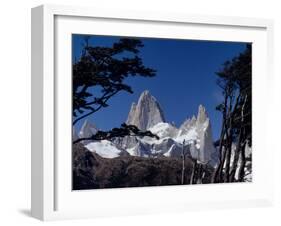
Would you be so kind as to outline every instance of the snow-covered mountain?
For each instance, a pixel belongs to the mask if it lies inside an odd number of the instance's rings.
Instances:
[[[142,130],[149,130],[153,133],[159,136],[159,140],[149,137],[140,138],[138,137],[133,137],[117,138],[112,141],[101,141],[86,143],[85,146],[88,150],[95,152],[105,158],[114,158],[123,155],[127,155],[147,157],[153,157],[162,156],[180,158],[183,150],[186,155],[189,155],[194,158],[203,163],[208,163],[214,166],[218,160],[218,154],[213,144],[211,123],[205,108],[201,104],[199,107],[197,117],[193,116],[185,120],[179,128],[171,123],[165,121],[164,113],[156,99],[148,91],[144,91],[140,96],[137,104],[133,103],[129,112],[126,123],[128,124],[135,125]],[[94,125],[87,121],[84,122],[78,137],[85,137],[95,133],[99,130]]]

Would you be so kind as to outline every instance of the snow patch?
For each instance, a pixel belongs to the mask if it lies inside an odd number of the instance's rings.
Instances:
[[[89,151],[97,153],[99,155],[104,158],[114,158],[119,157],[122,151],[117,148],[116,147],[112,142],[105,140],[104,140],[97,142],[93,142],[89,143],[86,145],[85,146]]]

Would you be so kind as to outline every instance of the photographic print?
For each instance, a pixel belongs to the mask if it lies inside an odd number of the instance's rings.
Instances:
[[[72,34],[72,186],[73,190],[154,186],[185,185],[240,182],[252,182],[252,43],[154,38],[107,36]]]

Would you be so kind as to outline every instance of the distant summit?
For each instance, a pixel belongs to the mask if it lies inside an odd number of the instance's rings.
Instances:
[[[94,124],[90,122],[86,119],[83,124],[79,133],[79,138],[88,138],[97,133],[98,129],[97,128]],[[88,143],[88,141],[84,141],[84,143]]]
[[[138,101],[137,104],[133,103],[132,103],[131,107],[126,123],[129,124],[137,126],[138,128],[142,130],[146,130],[157,124],[161,122],[165,122],[165,118],[162,110],[160,106],[155,97],[154,97],[150,94],[148,90],[145,90],[140,96]]]

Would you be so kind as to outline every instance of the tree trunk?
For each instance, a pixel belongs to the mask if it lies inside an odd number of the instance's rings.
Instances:
[[[184,151],[185,141],[184,139],[182,146],[182,171],[181,184],[184,184],[185,170],[185,152]]]
[[[229,143],[226,148],[225,161],[225,167],[223,179],[224,182],[229,182],[229,172],[230,168],[231,152],[231,148],[229,147]]]
[[[226,149],[225,160],[225,170],[223,180],[225,182],[229,182],[229,176],[231,160],[232,151],[233,127],[233,114],[232,116],[233,109],[233,100],[234,96],[230,95],[229,98],[229,107],[227,113],[227,122],[228,127],[226,131],[227,139]],[[239,95],[236,100],[235,106],[234,109],[235,108],[239,97]]]
[[[225,135],[227,132],[226,121],[227,123],[227,114],[228,96],[226,95],[225,94],[224,103],[223,117],[222,128],[220,138],[219,152],[220,154],[220,161],[215,171],[212,179],[212,183],[217,183],[221,182],[222,178],[222,173],[224,165],[225,157],[225,149],[223,152],[223,148],[225,139]]]
[[[220,182],[219,180],[219,176],[221,169],[222,166],[223,168],[224,156],[225,152],[223,152],[223,145],[225,133],[224,134],[225,128],[225,120],[223,120],[222,127],[222,129],[220,137],[219,151],[220,155],[220,161],[218,165],[213,174],[212,181],[212,183],[216,183]]]
[[[199,164],[198,169],[198,171],[196,179],[196,184],[202,184],[203,169],[203,165],[201,164]]]
[[[193,161],[193,167],[190,179],[190,184],[194,184],[196,171],[197,165],[197,160],[196,159],[192,159]]]
[[[245,147],[246,141],[243,137],[245,133],[244,118],[245,114],[244,111],[246,103],[248,99],[248,97],[246,93],[245,98],[242,106],[241,113],[241,126],[239,140],[237,146],[238,147],[239,147],[239,151],[241,154],[241,164],[238,173],[238,181],[242,182],[244,180],[245,170],[244,170],[246,162],[245,155]],[[232,173],[232,180],[234,180],[236,170],[236,168],[235,169],[235,172],[233,172]],[[236,162],[235,161],[235,165],[236,163],[235,168],[237,164],[239,157],[238,155],[237,159],[238,158]],[[243,150],[240,151],[240,149],[241,149]],[[243,143],[243,145],[240,144]],[[232,170],[234,171],[234,169]]]
[[[225,135],[226,137],[225,142],[226,144],[224,146],[223,158],[222,158],[220,167],[218,177],[218,182],[224,182],[224,173],[223,171],[226,164],[227,163],[226,160],[229,156],[229,146],[230,138],[228,133],[229,131],[226,124],[225,125]]]
[[[243,182],[244,181],[245,171],[246,158],[245,155],[245,144],[243,144],[241,152],[241,162],[240,167],[238,173],[238,180],[239,182]]]
[[[232,166],[230,173],[230,177],[229,181],[232,182],[236,181],[235,180],[235,175],[237,170],[237,166],[239,158],[241,151],[241,144],[243,133],[242,128],[241,127],[239,134],[237,146],[235,153],[235,154]]]

